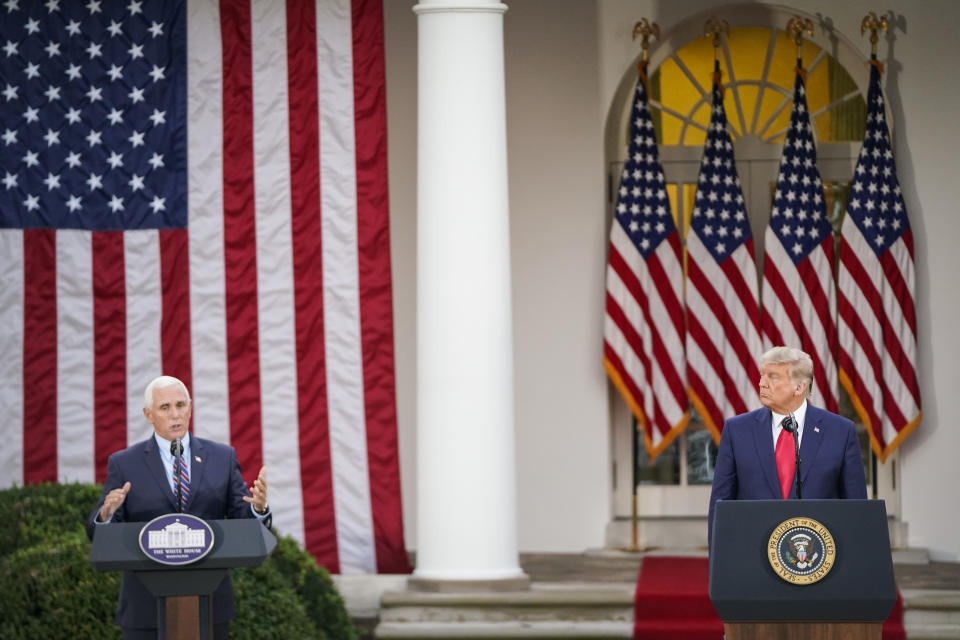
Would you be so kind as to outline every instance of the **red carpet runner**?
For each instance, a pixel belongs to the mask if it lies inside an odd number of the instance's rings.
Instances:
[[[635,595],[635,613],[634,640],[723,640],[723,626],[708,597],[708,560],[701,557],[664,557],[655,556],[643,558]],[[903,625],[902,601],[898,592],[897,603],[883,627],[883,640],[906,640],[906,635]]]

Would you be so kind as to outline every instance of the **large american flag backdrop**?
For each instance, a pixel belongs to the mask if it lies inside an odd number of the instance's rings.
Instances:
[[[782,153],[770,221],[765,234],[764,286],[762,297],[762,336],[765,348],[777,345],[797,346],[812,356],[814,367],[814,393],[819,395],[825,408],[836,413],[838,405],[837,368],[836,362],[837,338],[835,321],[836,289],[834,274],[834,239],[827,215],[808,110],[802,70],[797,70],[790,123]]]
[[[0,473],[3,485],[52,481],[103,481],[108,455],[152,433],[141,412],[143,387],[160,372],[180,377],[192,389],[194,434],[235,445],[248,482],[266,464],[275,525],[296,538],[333,572],[395,572],[408,570],[402,528],[396,430],[387,183],[382,9],[379,0],[260,1],[172,0],[5,0],[0,11],[0,132],[0,399],[5,408]]]
[[[690,228],[687,235],[687,283],[686,290],[687,328],[686,345],[689,398],[717,442],[725,419],[760,406],[757,388],[759,377],[757,357],[761,350],[758,280],[752,237],[734,157],[732,141],[728,130],[721,86],[715,82],[712,92],[712,113],[702,158]]]
[[[866,133],[852,181],[846,216],[842,224],[838,281],[838,322],[840,379],[870,436],[872,448],[882,463],[921,421],[921,406],[917,370],[914,251],[912,233],[897,176],[887,125],[879,70],[875,61],[871,66],[867,105]]]
[[[614,220],[611,227],[606,288],[606,310],[604,324],[604,365],[608,375],[642,426],[646,448],[652,460],[678,436],[686,426],[689,416],[686,396],[684,362],[683,267],[679,233],[672,214],[642,75],[636,86],[631,114],[631,138],[619,188]]]

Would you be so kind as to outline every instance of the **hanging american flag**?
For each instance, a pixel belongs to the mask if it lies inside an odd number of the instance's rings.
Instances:
[[[817,160],[801,69],[796,76],[790,124],[782,152],[770,222],[765,235],[765,247],[762,325],[764,348],[781,345],[798,347],[812,356],[814,367],[814,394],[819,393],[824,407],[830,411],[837,411],[837,369],[836,364],[837,338],[834,318],[836,295],[833,271],[834,241],[826,210],[821,179],[816,164]]]
[[[680,239],[671,211],[643,79],[637,83],[631,115],[631,138],[619,188],[614,220],[611,228],[606,290],[606,310],[604,326],[604,365],[609,376],[642,426],[646,447],[652,460],[686,427],[688,416],[684,376],[682,284],[683,273]]]
[[[713,109],[702,159],[690,229],[687,236],[687,336],[686,340],[687,374],[691,401],[717,442],[725,419],[760,406],[757,390],[759,375],[757,360],[761,350],[758,281],[752,237],[734,157],[720,85],[714,84],[712,95]]]
[[[838,322],[840,379],[870,436],[873,450],[882,463],[916,427],[921,420],[921,406],[916,364],[917,350],[915,301],[914,251],[912,236],[890,146],[879,69],[872,64],[867,102],[867,123],[864,141],[852,181],[846,215],[841,226],[840,264],[838,278]]]
[[[179,377],[192,389],[195,434],[234,445],[248,481],[266,464],[275,526],[293,536],[333,572],[407,571],[402,527],[396,432],[386,158],[382,10],[379,0],[298,2],[89,0],[5,1],[0,29],[2,163],[0,197],[0,399],[6,410],[0,468],[2,485],[56,481],[103,481],[108,455],[152,433],[141,412],[143,386],[161,372]]]

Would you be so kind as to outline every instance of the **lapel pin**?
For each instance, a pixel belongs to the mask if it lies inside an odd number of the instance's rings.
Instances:
[[[814,432],[819,433],[820,431],[819,427],[814,426],[816,427],[814,427]]]
[[[202,460],[199,456],[195,456],[195,461],[199,463],[203,461]]]

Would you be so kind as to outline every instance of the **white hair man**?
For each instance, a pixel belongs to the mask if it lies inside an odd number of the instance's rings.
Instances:
[[[270,527],[271,517],[267,502],[266,470],[262,467],[251,488],[244,482],[234,447],[191,436],[189,431],[192,408],[189,392],[181,380],[169,376],[161,376],[148,383],[144,393],[144,416],[155,432],[146,440],[114,453],[109,457],[103,494],[87,522],[87,532],[92,540],[97,527],[107,527],[113,522],[145,522],[170,512],[185,512],[205,519],[238,518],[258,518],[265,526]],[[157,601],[132,573],[124,572],[115,620],[121,627],[124,639],[157,638]],[[214,638],[227,638],[234,611],[231,584],[228,576],[213,594]]]
[[[795,437],[799,444],[801,464],[800,480],[803,498],[827,499],[844,498],[866,498],[866,480],[855,429],[852,421],[807,403],[813,384],[813,362],[808,354],[797,348],[777,346],[764,353],[760,360],[759,398],[763,407],[725,420],[716,462],[708,515],[709,536],[712,540],[714,508],[719,500],[782,499],[797,498]]]

